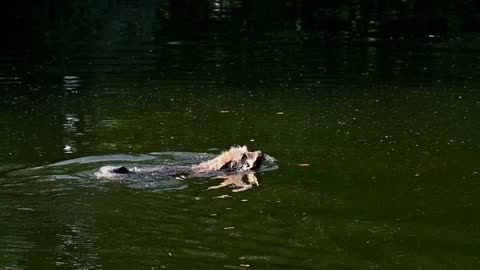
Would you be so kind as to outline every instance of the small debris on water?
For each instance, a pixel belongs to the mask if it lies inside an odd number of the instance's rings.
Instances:
[[[233,227],[224,227],[224,230],[228,230],[235,229],[235,227],[231,226]]]
[[[21,207],[19,208],[17,208],[17,210],[24,211],[34,211],[34,209],[33,208]]]
[[[301,167],[306,167],[311,165],[307,163],[299,163],[301,164],[296,164]]]
[[[65,153],[72,153],[74,149],[73,147],[69,145],[65,145],[63,149]]]
[[[240,201],[245,202],[249,201],[247,200],[249,199],[243,199]]]
[[[232,197],[228,195],[219,195],[221,196],[212,197],[218,199],[222,199]]]
[[[283,115],[285,113],[281,111],[280,111],[275,113],[278,115]]]
[[[240,264],[240,267],[250,267],[250,265],[248,264]]]
[[[227,113],[231,112],[227,110],[224,110],[220,111],[220,113]]]

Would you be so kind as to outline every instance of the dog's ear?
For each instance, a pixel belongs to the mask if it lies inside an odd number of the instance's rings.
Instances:
[[[232,167],[230,167],[231,165],[231,161],[228,162],[223,165],[222,166],[220,169],[221,170],[223,169],[226,170],[224,169],[228,170]]]

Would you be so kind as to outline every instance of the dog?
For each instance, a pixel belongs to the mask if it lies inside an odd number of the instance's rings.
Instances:
[[[227,151],[225,151],[215,158],[192,166],[165,166],[145,168],[136,168],[129,169],[123,166],[106,166],[102,167],[94,174],[97,179],[105,179],[118,180],[125,176],[138,175],[167,176],[175,176],[181,179],[193,177],[214,177],[224,175],[240,174],[257,170],[260,168],[266,156],[260,151],[249,151],[246,146],[233,146]],[[269,158],[273,160],[270,156]]]
[[[231,147],[228,151],[223,152],[217,157],[213,159],[199,164],[192,167],[192,171],[196,174],[208,173],[209,172],[223,170],[235,172],[244,172],[250,170],[254,170],[259,168],[264,157],[263,153],[259,151],[250,152],[246,146]]]

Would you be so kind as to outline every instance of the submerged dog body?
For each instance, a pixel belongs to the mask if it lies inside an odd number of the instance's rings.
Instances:
[[[223,152],[216,158],[191,166],[167,166],[140,168],[136,168],[129,169],[123,166],[105,166],[100,168],[95,174],[96,178],[101,179],[120,179],[126,175],[142,175],[165,176],[179,176],[183,178],[194,177],[209,177],[217,175],[237,173],[241,173],[249,171],[253,171],[259,169],[265,156],[261,151],[250,152],[246,146],[236,146],[231,148],[227,151]]]

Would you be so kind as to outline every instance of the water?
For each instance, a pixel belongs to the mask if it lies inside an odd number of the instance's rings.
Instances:
[[[69,36],[60,29],[29,40],[21,38],[4,43],[0,61],[0,268],[5,269],[218,269],[367,269],[477,269],[480,264],[479,174],[480,146],[480,80],[479,40],[386,40],[368,41],[339,37],[331,39],[303,33],[267,33],[249,37],[208,34],[183,37],[120,31],[118,35],[97,34]],[[182,182],[159,182],[155,188],[94,180],[93,171],[104,164],[134,163],[138,165],[188,162],[177,157],[169,160],[162,156],[165,152],[209,153],[213,156],[222,150],[237,144],[264,151],[279,160],[279,169],[257,173],[259,186],[236,194],[230,186],[210,191],[209,186],[220,184],[221,179],[193,179]]]

